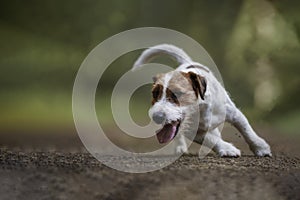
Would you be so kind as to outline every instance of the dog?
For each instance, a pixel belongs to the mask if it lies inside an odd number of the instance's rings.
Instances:
[[[159,143],[167,143],[174,139],[176,135],[178,143],[176,147],[176,153],[182,153],[187,152],[188,148],[186,144],[185,137],[190,138],[195,142],[209,147],[221,157],[237,157],[241,156],[241,152],[234,145],[223,140],[219,128],[225,122],[229,122],[240,132],[252,151],[257,156],[272,156],[271,150],[267,142],[255,133],[244,114],[236,107],[224,88],[216,78],[211,70],[207,67],[199,63],[195,62],[181,49],[173,45],[165,44],[161,44],[152,47],[144,51],[136,61],[133,66],[132,70],[136,70],[144,64],[149,63],[152,59],[161,55],[166,55],[176,60],[179,64],[178,68],[170,72],[156,75],[153,79],[152,98],[152,106],[149,111],[149,115],[155,123],[162,125],[161,129],[157,131],[156,135]],[[192,138],[187,129],[193,125],[192,123],[197,123],[196,135]]]

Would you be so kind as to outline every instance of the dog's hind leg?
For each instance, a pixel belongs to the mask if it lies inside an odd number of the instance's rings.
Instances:
[[[265,140],[258,136],[252,128],[247,119],[241,111],[231,102],[229,103],[231,104],[226,105],[226,121],[230,123],[235,127],[237,128],[244,138],[248,144],[251,150],[255,155],[260,156],[272,156],[271,152],[270,147],[265,141]]]

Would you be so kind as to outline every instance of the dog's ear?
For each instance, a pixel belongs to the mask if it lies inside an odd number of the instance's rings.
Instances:
[[[188,72],[188,75],[191,81],[192,86],[194,91],[195,91],[196,96],[200,95],[201,99],[204,100],[204,96],[206,91],[207,83],[206,79],[203,76],[199,75],[196,74],[192,72]]]
[[[163,77],[165,75],[162,73],[160,73],[152,77],[152,79],[154,83],[158,81],[157,80]]]
[[[156,75],[152,77],[153,82],[155,83],[156,82],[158,78],[157,75]]]

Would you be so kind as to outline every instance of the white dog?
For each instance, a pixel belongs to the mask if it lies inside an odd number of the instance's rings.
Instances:
[[[152,92],[153,97],[152,102],[152,107],[150,108],[149,113],[155,123],[162,124],[162,128],[155,133],[160,143],[165,143],[171,141],[179,131],[178,138],[179,143],[176,149],[177,153],[187,151],[187,147],[183,135],[190,137],[188,129],[192,126],[192,123],[198,123],[196,136],[192,138],[195,142],[211,147],[219,156],[237,157],[241,155],[240,150],[231,144],[222,139],[218,127],[226,121],[230,123],[240,131],[253,153],[258,156],[271,156],[271,151],[269,145],[260,137],[256,134],[243,114],[235,105],[230,98],[225,90],[212,73],[207,67],[192,61],[190,57],[182,50],[172,45],[162,44],[150,48],[144,51],[135,63],[133,69],[134,70],[144,64],[149,62],[155,57],[161,55],[167,55],[175,59],[180,64],[178,68],[173,71],[163,74],[159,74],[153,78],[154,82]],[[193,119],[197,119],[197,122]]]

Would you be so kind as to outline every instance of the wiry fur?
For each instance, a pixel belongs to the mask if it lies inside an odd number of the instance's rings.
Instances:
[[[175,150],[178,153],[187,151],[187,146],[182,135],[183,134],[187,137],[192,139],[196,142],[212,148],[217,153],[221,156],[225,156],[236,157],[241,155],[240,151],[230,143],[226,142],[221,138],[221,134],[218,128],[225,121],[230,123],[240,131],[253,153],[258,156],[271,156],[271,151],[269,145],[260,137],[254,132],[247,119],[239,109],[234,104],[223,87],[208,68],[199,63],[193,62],[189,56],[182,50],[172,45],[162,44],[150,48],[144,51],[135,63],[133,69],[137,69],[141,65],[151,61],[155,57],[161,55],[167,55],[177,60],[180,65],[175,70],[160,76],[154,84],[160,84],[164,87],[162,98],[155,103],[149,111],[150,116],[157,112],[162,112],[166,114],[166,122],[181,120],[182,122],[180,128],[179,133],[176,137],[178,141],[178,145]],[[194,95],[192,86],[188,78],[189,72],[205,78],[206,84],[206,91],[203,99]],[[179,100],[180,106],[170,102],[166,96],[166,88],[172,91],[180,90],[185,94]],[[195,123],[199,125],[196,137],[192,137],[189,133],[189,128],[196,124]],[[195,115],[199,108],[200,115],[199,120],[195,122]],[[197,105],[198,109],[195,109]]]
[[[164,110],[164,112],[166,115],[166,122],[171,123],[169,122],[176,121],[182,119],[182,113],[181,108],[167,101],[159,101],[150,109],[149,110],[149,116],[152,117],[154,113],[159,111]]]

